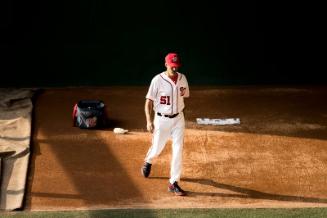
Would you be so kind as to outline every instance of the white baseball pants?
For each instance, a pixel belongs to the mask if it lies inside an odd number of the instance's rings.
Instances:
[[[161,153],[170,137],[172,138],[172,156],[170,174],[170,183],[173,184],[176,180],[177,182],[180,180],[182,168],[182,157],[184,138],[185,121],[183,111],[177,117],[171,118],[166,117],[155,114],[154,123],[154,129],[152,141],[152,145],[149,150],[146,156],[145,161],[152,164],[152,159],[156,157]]]

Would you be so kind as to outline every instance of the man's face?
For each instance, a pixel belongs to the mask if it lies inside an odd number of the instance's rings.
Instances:
[[[176,73],[176,71],[177,73],[179,68],[177,67],[172,67],[166,64],[167,71],[174,72]]]

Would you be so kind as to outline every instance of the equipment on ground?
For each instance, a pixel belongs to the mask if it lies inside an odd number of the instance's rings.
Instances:
[[[91,129],[104,127],[106,124],[106,119],[107,119],[104,102],[100,100],[80,100],[79,102],[74,105],[73,114],[72,113],[73,119],[73,126],[76,126],[81,128],[82,129]]]

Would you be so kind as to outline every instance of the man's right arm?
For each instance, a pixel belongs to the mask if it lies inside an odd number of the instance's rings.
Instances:
[[[152,119],[153,105],[153,101],[149,99],[146,99],[145,104],[145,111],[147,126],[147,130],[152,133],[154,128],[153,122]]]

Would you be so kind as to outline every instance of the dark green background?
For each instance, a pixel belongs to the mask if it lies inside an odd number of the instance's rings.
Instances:
[[[317,10],[319,6],[278,2],[264,3],[253,1],[238,2],[232,1],[197,1],[193,2],[171,1],[95,1],[29,1],[21,3],[12,0],[1,4],[1,8],[6,10],[1,15],[1,33],[3,37],[0,45],[2,56],[1,73],[2,77],[0,87],[17,86],[85,86],[128,85],[148,85],[154,75],[164,70],[164,56],[171,51],[180,53],[183,65],[180,71],[186,74],[190,83],[194,85],[282,84],[325,84],[325,68],[320,68],[323,58],[318,53],[322,29],[319,25],[323,16]]]

